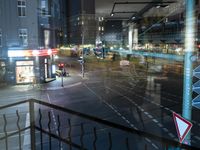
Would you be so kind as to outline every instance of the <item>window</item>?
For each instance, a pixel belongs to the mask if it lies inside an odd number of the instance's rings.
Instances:
[[[18,11],[18,16],[23,17],[21,16],[26,16],[26,12],[25,14],[26,8],[26,0],[18,0],[18,5],[17,3]]]
[[[2,32],[0,28],[0,47],[2,47]]]
[[[46,15],[46,11],[47,13],[46,8],[46,1],[42,0],[41,3],[41,15],[44,15],[42,16]]]
[[[27,46],[28,44],[28,40],[27,29],[19,29],[19,34],[20,42],[23,46]]]

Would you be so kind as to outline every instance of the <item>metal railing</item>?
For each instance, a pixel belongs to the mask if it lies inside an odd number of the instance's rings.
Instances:
[[[26,100],[3,106],[0,106],[0,112],[2,115],[0,122],[3,123],[0,136],[0,149],[10,150],[13,149],[26,150],[24,149],[39,150],[48,150],[80,149],[82,150],[91,149],[95,150],[100,149],[119,150],[146,149],[144,150],[153,149],[163,149],[163,150],[179,148],[182,149],[199,149],[191,145],[180,144],[179,142],[145,132],[146,131],[140,131],[133,128],[126,127],[121,125],[89,115],[69,109],[45,102],[33,99]],[[10,131],[13,126],[15,126],[15,130]],[[9,114],[7,110],[12,112]],[[3,111],[7,114],[1,112]]]

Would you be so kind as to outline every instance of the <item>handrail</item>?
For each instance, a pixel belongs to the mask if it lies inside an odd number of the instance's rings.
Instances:
[[[175,141],[156,135],[143,131],[137,130],[132,128],[126,127],[122,125],[118,124],[105,120],[89,115],[79,112],[69,109],[59,106],[42,101],[41,101],[34,99],[29,100],[32,101],[35,103],[36,103],[50,107],[55,109],[60,110],[64,112],[72,114],[86,119],[100,123],[105,125],[110,126],[123,131],[140,135],[141,136],[152,138],[158,141],[164,142],[177,147],[177,146],[181,148],[192,149],[197,149],[196,147],[184,144],[180,144],[179,142]]]
[[[30,102],[30,98],[29,100],[25,100],[13,103],[2,106],[0,106],[0,110],[3,109],[4,109],[18,105]]]
[[[86,114],[79,112],[66,108],[52,104],[42,101],[34,99],[27,99],[29,100],[25,100],[18,102],[14,103],[3,106],[0,106],[0,110],[19,105],[28,103],[29,105],[29,109],[33,108],[33,110],[28,110],[33,112],[31,113],[30,111],[30,118],[34,119],[34,116],[31,117],[31,114],[34,113],[34,105],[37,104],[52,108],[56,110],[71,114],[79,117],[82,118],[104,125],[129,133],[136,134],[142,137],[150,138],[153,140],[155,140],[165,144],[168,145],[181,148],[190,149],[194,150],[199,148],[193,146],[187,145],[182,143],[182,144],[177,141],[174,141],[170,139],[149,133],[145,131],[143,131],[128,127],[112,122],[96,117]],[[50,136],[60,140],[67,143],[70,143],[72,144],[72,146],[78,147],[80,146],[72,143],[71,142],[71,140],[66,140],[61,137],[60,137],[57,135],[52,134],[51,132],[49,133],[41,128],[37,127],[35,124],[35,119],[34,121],[32,120],[33,121],[31,125],[28,127],[26,127],[15,132],[10,133],[5,135],[5,138],[8,138],[8,136],[11,136],[20,132],[34,127],[33,132],[29,132],[31,133],[29,134],[34,134],[35,130],[35,129],[40,131]],[[1,137],[0,140],[4,139],[4,137]],[[32,138],[35,138],[34,135]],[[85,132],[82,132],[82,133],[83,134]],[[94,134],[96,132],[95,130]],[[83,126],[82,129],[83,130]]]
[[[31,128],[30,127],[31,126],[26,127],[17,131],[14,131],[8,134],[7,135],[7,136],[0,137],[0,141],[5,139],[6,138],[11,137],[17,134],[19,134],[19,133],[27,130]]]
[[[47,131],[36,126],[35,125],[36,130],[40,131],[48,135],[49,135],[54,138],[59,140],[68,144],[70,144],[74,147],[79,149],[82,147],[77,144],[73,143],[68,140],[54,134],[47,132]],[[82,150],[87,150],[85,148]]]

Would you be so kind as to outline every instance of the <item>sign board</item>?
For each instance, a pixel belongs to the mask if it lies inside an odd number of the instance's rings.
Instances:
[[[178,134],[179,142],[182,143],[188,133],[191,129],[192,127],[192,123],[188,121],[179,115],[177,113],[173,112],[173,117],[176,128],[177,134]]]

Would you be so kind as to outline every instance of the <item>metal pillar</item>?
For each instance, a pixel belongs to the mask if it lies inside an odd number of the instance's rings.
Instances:
[[[192,78],[193,74],[192,73],[193,69],[192,62],[192,58],[191,60],[194,51],[195,43],[195,17],[194,12],[195,14],[194,4],[194,0],[186,0],[186,9],[185,34],[185,49],[184,68],[184,76],[183,95],[183,100],[182,111],[182,115],[185,119],[190,120],[191,120],[192,110],[191,111],[192,105]],[[185,142],[190,143],[190,133],[186,136]]]

